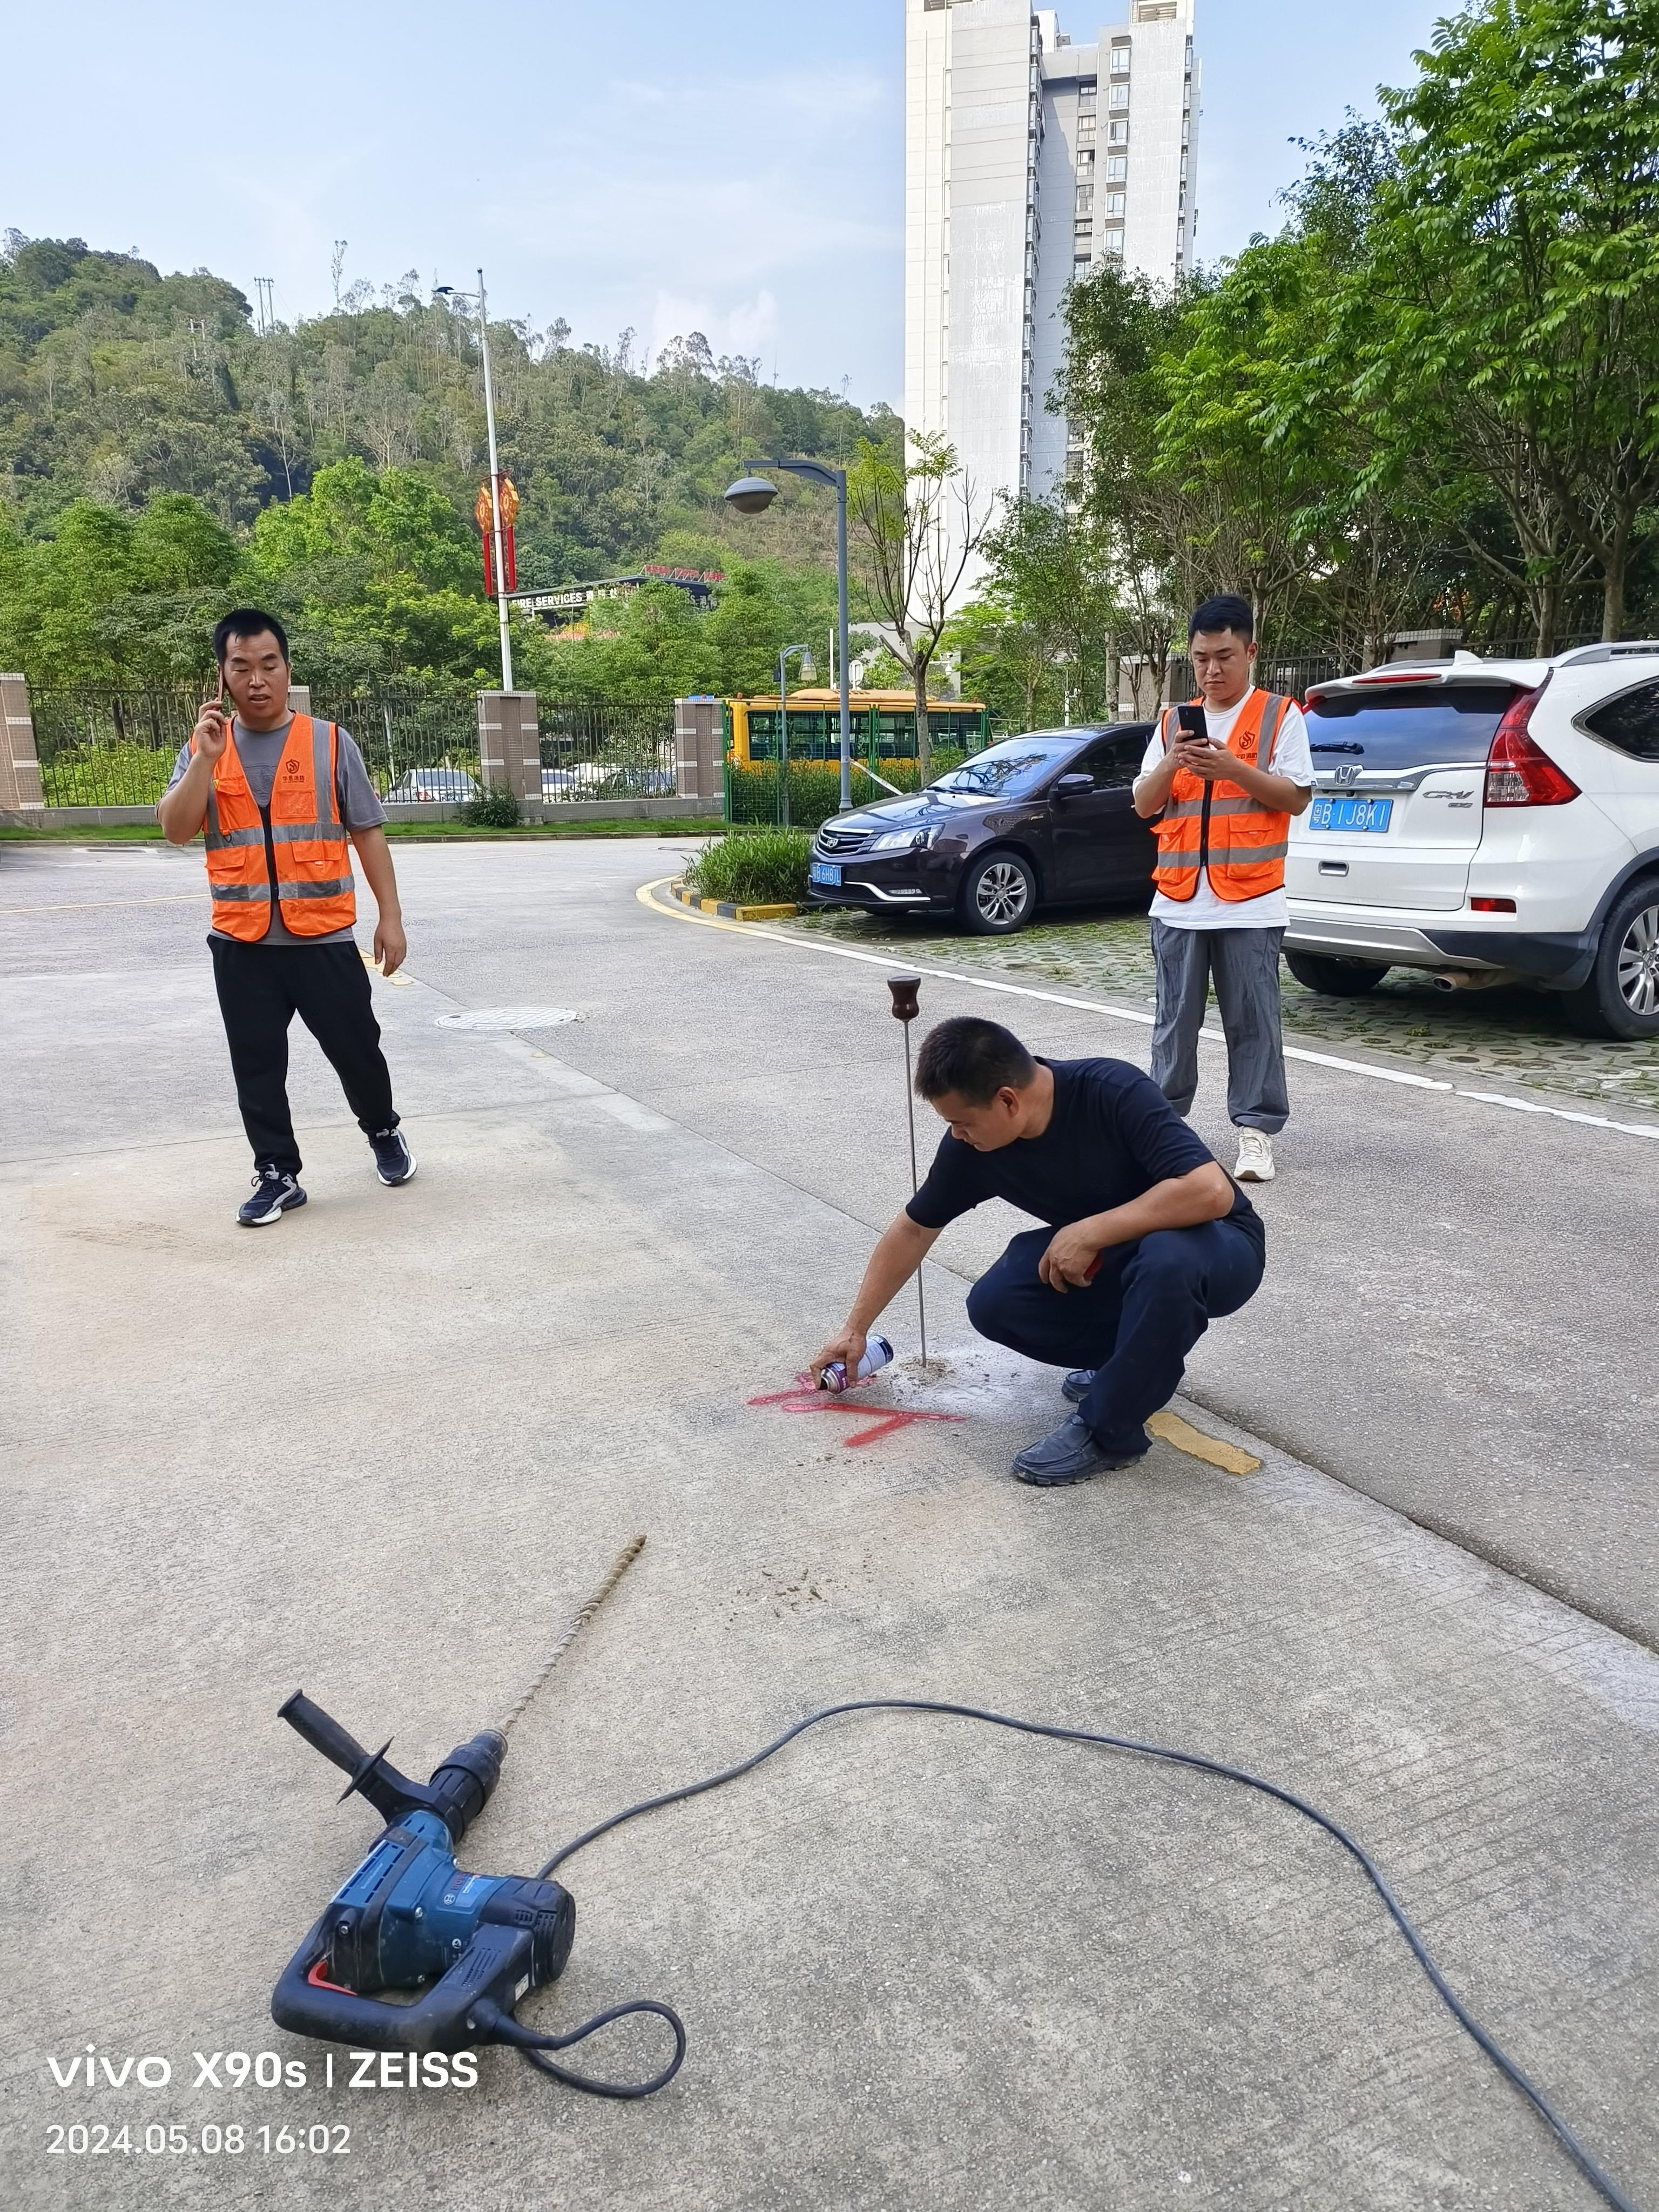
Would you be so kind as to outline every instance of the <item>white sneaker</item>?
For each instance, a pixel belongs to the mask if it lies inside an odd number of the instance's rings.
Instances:
[[[1235,1178],[1241,1182],[1266,1183],[1274,1179],[1276,1172],[1273,1155],[1271,1136],[1259,1130],[1247,1127],[1241,1130]]]

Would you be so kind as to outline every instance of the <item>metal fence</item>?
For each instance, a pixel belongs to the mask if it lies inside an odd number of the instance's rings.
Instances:
[[[153,806],[166,789],[177,754],[191,736],[204,694],[199,687],[176,686],[161,690],[31,689],[31,704],[46,806]],[[313,688],[313,711],[348,730],[361,748],[376,791],[390,806],[423,801],[465,802],[481,791],[477,696],[470,687],[385,682],[374,686]],[[676,791],[673,708],[669,702],[538,702],[544,803],[670,796]]]
[[[135,691],[32,689],[30,702],[46,806],[152,806],[165,790],[178,750],[187,741],[199,711],[200,693],[188,687]]]
[[[674,711],[670,702],[579,703],[538,702],[544,805],[580,800],[671,797],[676,793]]]
[[[374,787],[383,800],[392,805],[425,800],[465,800],[477,795],[480,787],[478,713],[475,690],[459,686],[388,683],[339,689],[320,684],[312,689],[312,711],[347,730],[360,747]]]

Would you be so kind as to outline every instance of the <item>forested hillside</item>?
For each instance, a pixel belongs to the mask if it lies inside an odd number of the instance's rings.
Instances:
[[[483,594],[471,507],[488,461],[477,333],[462,308],[422,295],[411,272],[402,286],[354,287],[338,313],[260,335],[242,293],[205,271],[164,277],[145,260],[10,233],[0,257],[0,659],[48,682],[156,680],[200,667],[202,627],[232,594],[261,591],[280,605],[319,674],[486,676],[493,656],[493,618]],[[871,416],[832,395],[763,386],[753,361],[716,359],[695,332],[647,364],[626,332],[613,349],[572,345],[568,325],[490,325],[501,459],[520,490],[519,581],[533,586],[619,572],[654,558],[726,568],[748,606],[740,633],[756,665],[819,611],[834,555],[831,503],[788,483],[770,514],[738,524],[719,501],[738,460],[776,450],[843,459],[860,436],[896,437],[896,420],[883,408]],[[527,672],[552,681],[556,648],[526,641]],[[672,630],[682,611],[665,586],[660,624]]]

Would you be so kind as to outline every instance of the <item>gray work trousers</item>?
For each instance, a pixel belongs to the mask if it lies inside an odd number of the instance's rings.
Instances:
[[[1283,927],[1192,931],[1152,920],[1150,926],[1157,972],[1157,1006],[1150,1073],[1176,1111],[1185,1116],[1190,1109],[1198,1085],[1198,1038],[1205,1019],[1209,981],[1212,977],[1228,1052],[1228,1112],[1233,1125],[1274,1133],[1283,1127],[1290,1114],[1280,1032],[1279,952]]]

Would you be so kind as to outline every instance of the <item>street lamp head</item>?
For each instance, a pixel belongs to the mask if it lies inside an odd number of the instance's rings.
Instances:
[[[757,475],[750,475],[737,479],[724,494],[725,501],[740,514],[757,514],[764,512],[776,496],[777,486],[769,480]]]

